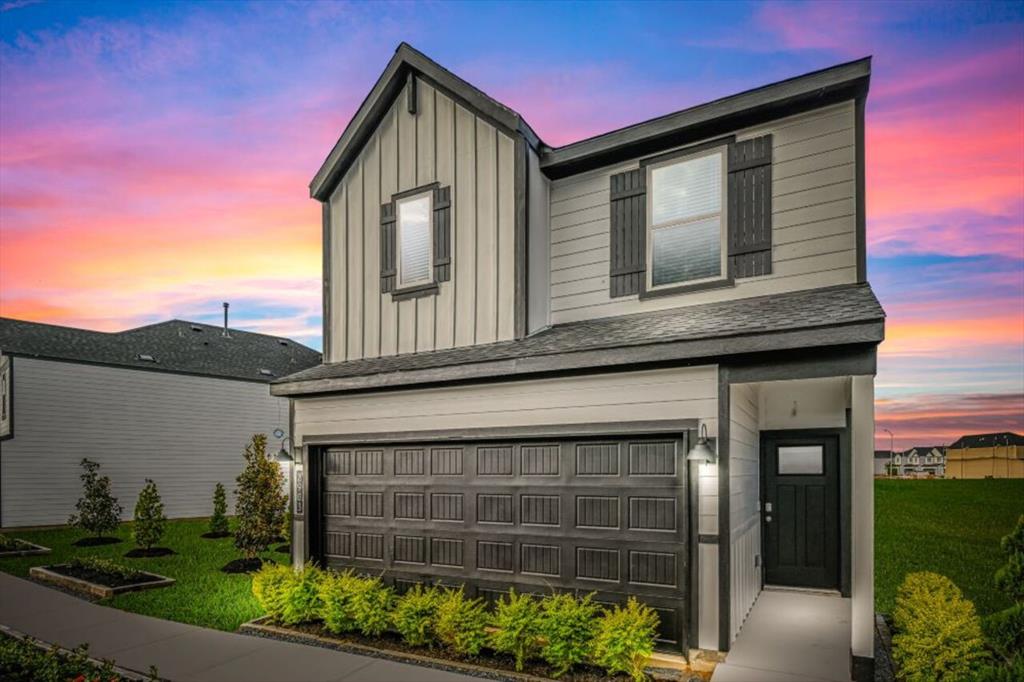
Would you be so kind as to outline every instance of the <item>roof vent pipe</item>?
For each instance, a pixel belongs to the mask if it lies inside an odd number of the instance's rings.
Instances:
[[[224,326],[223,330],[222,335],[226,338],[230,337],[228,324],[228,320],[229,302],[223,302],[224,318]]]

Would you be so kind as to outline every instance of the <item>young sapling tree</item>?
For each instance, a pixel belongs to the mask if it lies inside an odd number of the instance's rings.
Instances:
[[[83,494],[76,504],[76,511],[69,519],[68,524],[93,534],[95,540],[99,540],[106,533],[113,532],[118,526],[123,509],[111,492],[111,485],[109,477],[99,475],[100,464],[85,458],[80,462],[83,472],[80,476],[83,486]]]

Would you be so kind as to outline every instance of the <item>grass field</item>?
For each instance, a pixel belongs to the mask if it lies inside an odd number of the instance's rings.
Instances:
[[[123,558],[123,554],[134,547],[130,537],[131,524],[124,524],[113,534],[126,540],[119,544],[85,548],[73,547],[72,543],[84,535],[79,531],[67,528],[7,533],[8,535],[46,546],[54,550],[51,555],[0,559],[0,570],[23,577],[27,576],[29,567],[63,562],[74,556],[95,556],[113,559],[125,565],[174,578],[178,583],[168,588],[119,595],[102,603],[132,612],[229,631],[235,630],[241,623],[261,615],[262,611],[251,594],[251,578],[247,575],[229,575],[218,570],[227,562],[240,556],[231,537],[213,540],[199,537],[208,529],[206,520],[177,520],[168,523],[166,533],[160,545],[175,550],[178,554],[166,557],[130,559]],[[280,563],[289,561],[288,555],[270,552],[264,556]]]
[[[993,573],[1006,561],[999,548],[1000,538],[1012,530],[1020,514],[1024,513],[1024,480],[877,480],[875,486],[875,590],[876,612],[892,614],[897,587],[908,572],[927,570],[946,575],[974,602],[980,614],[985,615],[1010,606],[1009,599],[994,588]]]

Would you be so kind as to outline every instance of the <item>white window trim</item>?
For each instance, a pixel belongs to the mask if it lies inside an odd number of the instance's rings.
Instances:
[[[646,205],[646,232],[645,236],[646,246],[646,291],[657,291],[711,282],[728,280],[727,212],[728,204],[728,145],[723,145],[710,150],[705,149],[691,154],[678,156],[646,166],[646,187],[648,187]],[[655,230],[692,223],[712,217],[716,213],[708,213],[683,219],[668,221],[655,225],[653,221],[653,203],[654,189],[653,174],[654,170],[699,158],[712,156],[718,154],[721,158],[721,209],[719,213],[720,219],[720,272],[718,276],[653,285],[653,234]]]
[[[395,200],[396,266],[396,291],[400,292],[403,290],[434,283],[434,264],[433,205],[433,188],[411,195],[402,197]],[[428,199],[428,229],[430,234],[428,240],[429,258],[426,278],[409,282],[403,281],[402,266],[402,239],[401,204],[417,200],[424,197]]]

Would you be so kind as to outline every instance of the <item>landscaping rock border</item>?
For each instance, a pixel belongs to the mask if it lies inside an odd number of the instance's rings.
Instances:
[[[40,582],[53,584],[63,589],[84,594],[102,599],[108,598],[121,593],[167,587],[173,585],[176,581],[172,578],[152,573],[144,572],[144,575],[153,579],[143,583],[115,587],[111,587],[58,573],[45,567],[31,567],[28,573],[30,577]]]
[[[271,624],[267,615],[242,624],[237,631],[242,634],[308,645],[441,670],[487,679],[512,682],[551,682],[552,678],[543,677],[464,662],[391,649],[381,648],[300,631]],[[681,682],[705,679],[698,674],[659,668],[649,668],[648,673],[655,672],[655,680],[677,680]]]
[[[18,542],[27,547],[19,550],[12,550],[0,552],[0,558],[13,557],[44,555],[50,554],[53,550],[47,547],[16,538],[14,539]]]

